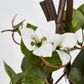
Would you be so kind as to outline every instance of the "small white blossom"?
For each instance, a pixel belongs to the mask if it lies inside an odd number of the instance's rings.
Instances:
[[[70,60],[71,58],[69,53],[69,49],[73,48],[76,44],[77,42],[77,36],[73,33],[65,33],[61,35],[60,34],[56,34],[54,46],[55,51],[57,52],[61,60],[63,65],[67,64]]]
[[[63,49],[72,48],[76,45],[77,41],[77,35],[76,35],[73,33],[65,33],[61,35],[60,34],[56,34],[55,39],[55,45],[60,47],[60,49]]]
[[[47,23],[40,26],[34,31],[33,29],[27,28],[23,28],[21,31],[22,39],[25,45],[29,50],[33,52],[33,54],[38,55],[36,56],[50,57],[52,56],[53,48],[53,44],[52,46],[53,43],[56,30],[55,26],[56,28],[55,21],[51,21]]]

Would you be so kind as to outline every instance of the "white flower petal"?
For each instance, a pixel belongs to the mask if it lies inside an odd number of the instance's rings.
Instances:
[[[55,37],[55,41],[57,45],[60,45],[62,40],[62,35],[58,34],[56,34]]]
[[[41,46],[41,47],[34,50],[33,53],[34,54],[38,56],[47,57],[51,57],[52,55],[52,45],[50,43],[46,43]]]
[[[34,30],[29,28],[22,28],[21,33],[22,39],[25,45],[30,51],[35,49],[36,46],[32,46],[31,43],[32,39],[31,38],[32,35],[34,35]]]
[[[80,29],[74,33],[78,36],[77,37],[78,42],[82,43],[82,39],[83,41],[82,36],[82,29]]]
[[[69,55],[63,51],[59,50],[56,50],[62,62],[62,65],[66,65],[71,59],[70,55]]]
[[[77,41],[77,36],[73,33],[66,33],[62,35],[62,39],[61,46],[65,48],[72,48],[76,45]]]
[[[58,45],[59,46],[61,43],[62,36],[59,34],[55,34],[55,38],[53,48],[54,51]]]
[[[50,40],[50,35],[54,35],[56,31],[56,28],[55,21],[50,21],[46,23],[41,25],[37,28],[35,32],[37,36],[41,37],[39,38],[46,37],[48,38],[48,36]]]
[[[55,39],[55,34],[51,35],[53,34],[49,34],[46,38],[47,38],[47,42],[54,43]]]

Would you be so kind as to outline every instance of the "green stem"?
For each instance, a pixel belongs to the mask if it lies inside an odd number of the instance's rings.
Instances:
[[[11,29],[7,29],[9,30],[5,30],[1,31],[1,33],[8,32],[13,32],[13,30]]]

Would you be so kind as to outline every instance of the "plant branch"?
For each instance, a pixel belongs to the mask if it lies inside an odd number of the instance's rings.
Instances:
[[[12,28],[16,29],[20,27],[21,26],[22,28],[23,24],[24,20],[25,22],[25,19],[21,21],[21,22],[16,25],[14,25],[14,22],[16,18],[17,14],[16,14],[12,20]]]
[[[41,57],[39,57],[46,66],[57,69],[60,68],[67,66],[68,63],[64,65],[53,65],[46,61],[45,58]]]
[[[50,84],[53,84],[52,72],[51,73],[50,72],[48,76],[47,79]]]
[[[48,12],[49,12],[50,20],[56,20],[57,18],[56,12],[53,1],[51,0],[45,0],[45,2],[47,6]]]
[[[46,78],[45,80],[45,84],[50,84]]]
[[[19,43],[15,40],[14,35],[15,32],[12,32],[12,38],[14,42],[15,43],[19,45],[21,44]]]
[[[46,5],[45,1],[42,1],[41,3],[40,1],[40,5],[46,17],[47,21],[51,20],[50,19],[49,13]]]
[[[40,1],[41,8],[42,8],[47,20],[48,21],[55,20],[56,22],[57,17],[56,12],[53,1],[51,0],[45,0],[41,2]]]
[[[70,25],[72,23],[72,19],[73,11],[73,0],[67,0],[67,4],[66,15],[66,20]]]
[[[59,2],[58,12],[58,16],[61,8],[61,0]]]
[[[65,70],[67,77],[68,77],[71,69],[71,65],[70,61],[66,67],[65,66]],[[69,83],[72,84],[73,84],[69,79],[68,79]]]
[[[57,22],[57,26],[56,30],[57,28],[56,32],[61,34],[65,32],[63,27],[62,18],[63,20],[64,11],[66,0],[60,0],[59,4],[58,15]]]
[[[64,11],[66,0],[60,0],[58,13],[57,23],[61,23],[62,22],[63,14],[64,16]]]
[[[8,32],[13,32],[13,30],[11,29],[7,29],[9,30],[2,30],[1,33]]]

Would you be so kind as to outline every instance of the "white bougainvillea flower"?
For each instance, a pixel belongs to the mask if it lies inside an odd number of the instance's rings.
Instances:
[[[55,21],[51,21],[45,24],[43,24],[40,26],[34,31],[33,29],[27,28],[23,28],[21,31],[22,39],[25,45],[28,49],[29,50],[33,52],[33,54],[38,55],[36,56],[50,57],[52,56],[53,48],[53,44],[52,46],[53,43],[56,30],[55,26],[56,28]]]
[[[62,50],[65,49],[65,50],[69,48],[72,48],[76,45],[77,41],[77,35],[73,33],[65,33],[61,35],[60,34],[56,34],[55,37],[55,42],[54,43],[55,47],[53,48],[58,48]]]
[[[70,48],[72,48],[76,45],[77,41],[77,36],[73,33],[65,33],[61,35],[60,34],[56,34],[54,45],[54,48],[53,48],[58,54],[61,60],[63,65],[67,64],[70,60],[71,59],[71,55],[70,57],[69,52]]]
[[[81,27],[80,29],[75,32],[75,33],[77,36],[77,40],[78,42],[76,46],[79,47],[84,46],[84,29],[83,31]]]

